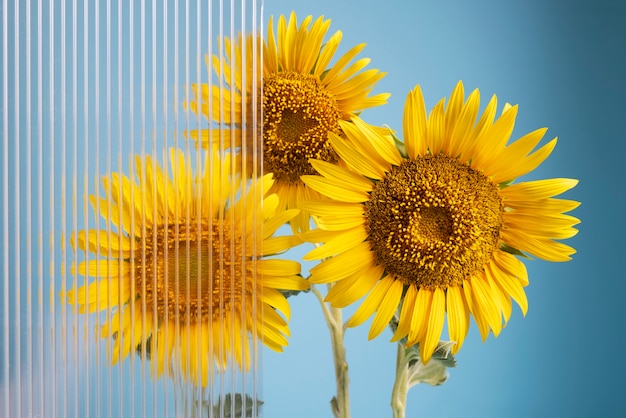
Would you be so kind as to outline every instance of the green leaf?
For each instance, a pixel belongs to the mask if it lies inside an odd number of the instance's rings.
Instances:
[[[427,366],[418,361],[409,371],[408,384],[409,388],[421,383],[425,383],[434,386],[438,386],[446,382],[449,376],[445,366],[438,362],[431,360]]]
[[[440,341],[434,353],[433,352],[432,360],[435,360],[441,363],[447,368],[456,367],[456,361],[454,357],[451,352],[451,348],[456,344],[454,341]]]
[[[253,398],[246,394],[245,397],[241,394],[238,393],[234,394],[234,402],[233,397],[230,393],[218,398],[220,399],[212,406],[213,413],[211,416],[227,418],[247,418],[255,416],[258,416],[263,402],[259,400],[254,401]]]
[[[430,362],[426,365],[421,362],[419,358],[418,346],[414,346],[407,349],[413,351],[410,356],[411,358],[408,365],[409,376],[408,377],[408,384],[409,388],[421,383],[425,383],[433,386],[437,386],[446,382],[449,376],[446,368],[456,367],[456,361],[454,357],[451,353],[451,347],[456,343],[452,341],[440,341],[432,356]]]
[[[281,294],[287,298],[291,297],[292,296],[296,296],[300,294],[301,293],[307,293],[311,291],[309,290],[284,290],[278,289]]]

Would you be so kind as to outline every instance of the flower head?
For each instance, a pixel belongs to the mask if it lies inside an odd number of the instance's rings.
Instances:
[[[247,142],[251,145],[252,139],[258,132],[241,127],[252,126],[252,119],[259,116],[261,108],[254,103],[255,92],[260,91],[262,98],[263,166],[265,171],[273,173],[276,181],[270,192],[278,193],[282,206],[288,209],[295,208],[298,200],[322,197],[300,181],[300,175],[317,174],[309,162],[310,158],[331,162],[337,162],[337,155],[328,142],[328,134],[342,135],[340,121],[347,120],[362,110],[384,104],[389,94],[368,95],[384,74],[375,69],[364,70],[371,60],[364,58],[353,61],[365,45],[357,45],[331,64],[341,41],[342,33],[338,31],[325,41],[331,21],[320,17],[314,21],[310,15],[299,24],[293,12],[288,21],[282,16],[278,19],[277,34],[271,17],[266,41],[263,48],[262,84],[255,73],[255,37],[249,36],[245,42],[240,38],[233,46],[227,37],[224,41],[224,59],[214,56],[212,61],[214,72],[223,78],[222,87],[215,85],[210,92],[207,85],[195,85],[193,89],[196,98],[188,104],[192,112],[201,112],[211,121],[232,127],[231,134],[237,146]],[[224,138],[225,131],[209,130],[188,133],[192,138],[197,139],[206,147]],[[309,214],[304,210],[290,222],[293,230],[309,230]]]
[[[261,200],[273,183],[270,175],[251,181],[241,181],[231,174],[230,159],[218,159],[215,153],[210,154],[204,172],[195,177],[181,152],[171,151],[172,178],[149,157],[136,159],[138,179],[115,173],[104,179],[105,197],[90,196],[91,204],[107,222],[107,230],[85,230],[77,232],[71,244],[85,251],[87,259],[73,266],[73,275],[96,278],[92,282],[66,292],[63,297],[70,305],[77,305],[80,313],[110,310],[110,318],[100,331],[101,337],[113,341],[112,360],[114,364],[136,349],[151,353],[156,374],[180,371],[183,377],[199,385],[207,385],[213,370],[221,371],[233,363],[246,371],[251,363],[251,338],[260,338],[267,347],[280,351],[287,344],[289,303],[278,289],[301,290],[308,288],[308,283],[300,277],[300,265],[297,261],[262,258],[286,250],[300,242],[295,236],[271,237],[278,227],[296,215],[296,211],[277,211],[278,200],[275,194]]]
[[[328,259],[311,269],[310,281],[314,283],[337,282],[328,293],[327,300],[339,307],[346,306],[367,295],[348,323],[349,327],[359,325],[376,313],[368,336],[373,339],[387,326],[394,315],[398,315],[398,326],[392,341],[406,339],[407,345],[419,344],[421,359],[427,363],[440,339],[447,311],[449,338],[456,342],[453,353],[460,350],[468,330],[471,313],[484,340],[491,329],[496,337],[511,315],[511,298],[517,302],[525,315],[528,302],[523,289],[528,283],[526,268],[516,256],[524,252],[549,261],[567,261],[575,251],[559,241],[576,235],[578,219],[565,213],[577,207],[579,202],[553,198],[575,186],[577,181],[563,178],[514,183],[515,179],[533,170],[547,158],[556,144],[556,138],[533,152],[545,134],[545,129],[536,130],[507,145],[513,129],[518,106],[506,106],[501,116],[495,120],[497,102],[494,96],[478,121],[479,93],[477,89],[465,100],[463,85],[458,83],[448,104],[441,100],[427,117],[419,85],[408,96],[404,113],[404,148],[403,152],[358,119],[341,125],[346,138],[331,134],[330,142],[346,167],[322,161],[311,161],[321,176],[303,176],[304,183],[321,194],[335,200],[303,202],[302,207],[312,213],[319,228],[306,233],[307,240],[325,243],[304,257],[310,259]]]

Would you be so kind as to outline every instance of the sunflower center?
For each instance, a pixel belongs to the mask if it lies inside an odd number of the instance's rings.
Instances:
[[[198,219],[191,219],[189,223],[161,225],[147,231],[143,247],[145,251],[135,249],[135,291],[142,294],[146,301],[147,309],[151,310],[155,305],[160,319],[164,318],[167,313],[168,318],[196,322],[206,320],[210,317],[216,319],[225,314],[229,315],[232,305],[237,306],[241,301],[245,280],[243,276],[242,246],[235,233],[232,237],[228,226],[221,226],[218,222],[201,220],[198,226]]]
[[[408,160],[397,166],[382,180],[376,184],[366,205],[366,226],[372,249],[378,262],[384,265],[389,274],[393,274],[407,285],[414,284],[421,288],[431,289],[459,285],[478,271],[488,262],[497,246],[503,221],[503,207],[497,186],[483,174],[450,157],[440,155]]]
[[[264,168],[268,172],[272,172],[277,181],[292,182],[298,181],[301,175],[317,173],[308,162],[309,158],[314,158],[334,162],[338,159],[327,140],[329,132],[340,133],[338,122],[341,116],[336,99],[321,84],[316,76],[294,72],[282,72],[278,74],[266,76],[263,87]]]

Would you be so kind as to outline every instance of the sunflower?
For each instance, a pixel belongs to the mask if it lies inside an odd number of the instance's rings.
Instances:
[[[447,313],[449,338],[456,342],[453,353],[460,349],[468,331],[470,314],[474,317],[484,342],[491,330],[496,337],[511,316],[513,298],[525,314],[527,310],[527,299],[523,288],[529,283],[525,265],[515,256],[527,253],[548,261],[567,261],[575,250],[559,241],[576,235],[577,218],[563,214],[579,206],[578,202],[553,198],[578,184],[576,180],[560,178],[514,183],[515,179],[533,170],[548,157],[556,143],[556,138],[533,152],[545,134],[545,129],[536,130],[507,145],[513,129],[518,107],[506,105],[500,117],[495,120],[497,101],[494,95],[478,122],[479,92],[474,90],[465,101],[464,87],[459,81],[447,105],[441,100],[427,117],[423,98],[419,85],[409,94],[405,105],[403,126],[404,148],[400,151],[363,122],[341,123],[346,138],[331,134],[330,141],[346,168],[323,161],[311,161],[321,176],[302,176],[305,185],[334,200],[304,202],[300,205],[314,216],[319,229],[303,234],[307,240],[324,244],[307,253],[305,259],[326,259],[311,269],[310,281],[314,283],[336,283],[327,293],[327,301],[338,307],[344,307],[367,295],[348,322],[348,326],[358,326],[375,313],[368,338],[377,337],[396,314],[399,323],[391,341],[406,340],[407,347],[418,343],[422,361],[428,362],[440,339]]]
[[[300,264],[295,261],[261,257],[283,252],[302,241],[292,236],[272,237],[277,228],[295,216],[297,211],[278,211],[278,197],[271,194],[261,200],[273,183],[270,175],[251,181],[237,180],[231,173],[231,161],[210,154],[207,158],[205,171],[194,177],[189,163],[181,151],[171,151],[172,178],[149,157],[135,159],[138,179],[115,173],[103,180],[106,196],[89,196],[92,207],[112,226],[105,230],[83,230],[76,233],[71,245],[96,255],[72,266],[74,276],[95,277],[95,281],[61,294],[68,304],[78,306],[79,314],[108,310],[111,315],[100,331],[101,338],[112,340],[111,360],[114,364],[134,350],[151,354],[155,374],[180,372],[185,379],[199,385],[206,386],[213,371],[222,371],[232,363],[246,371],[251,365],[251,337],[259,337],[268,348],[279,351],[287,344],[289,305],[280,290],[305,290],[309,283],[300,276]]]
[[[371,60],[362,58],[352,62],[366,44],[355,46],[331,64],[343,35],[339,30],[324,42],[331,21],[320,17],[314,21],[310,15],[298,25],[296,16],[293,12],[288,21],[281,15],[278,21],[277,36],[275,36],[273,18],[270,18],[267,38],[263,45],[263,68],[255,70],[255,54],[261,39],[249,35],[244,42],[241,37],[233,44],[225,37],[220,55],[212,58],[213,69],[222,81],[210,89],[208,84],[193,85],[194,100],[189,103],[189,108],[197,114],[201,113],[211,121],[227,127],[231,127],[231,131],[206,129],[186,133],[206,147],[220,142],[234,140],[235,146],[241,146],[243,137],[252,144],[252,137],[260,133],[245,127],[254,125],[254,118],[262,118],[263,152],[263,165],[265,172],[272,172],[276,181],[270,192],[277,193],[283,206],[287,209],[295,208],[300,200],[322,198],[319,194],[302,183],[299,176],[317,174],[309,162],[310,157],[334,163],[338,157],[328,142],[329,133],[342,135],[339,121],[348,119],[364,109],[385,104],[389,94],[368,96],[375,85],[385,74],[375,69],[364,70]],[[290,222],[294,230],[309,230],[309,214],[305,209]],[[258,91],[263,111],[254,101]],[[262,74],[262,83],[258,82],[258,74]]]

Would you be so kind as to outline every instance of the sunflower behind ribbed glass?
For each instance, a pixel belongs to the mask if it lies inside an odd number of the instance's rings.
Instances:
[[[256,180],[241,181],[231,174],[230,158],[218,159],[214,152],[209,155],[203,172],[195,177],[182,152],[171,151],[172,178],[152,158],[136,159],[137,180],[115,173],[104,179],[105,197],[90,196],[91,204],[117,232],[102,230],[79,231],[73,245],[94,255],[72,267],[74,276],[95,277],[95,281],[64,293],[68,304],[78,305],[80,314],[111,309],[110,321],[101,328],[101,337],[112,341],[112,363],[116,363],[134,350],[149,352],[155,374],[180,372],[183,378],[198,385],[207,386],[212,372],[223,370],[233,364],[248,371],[251,361],[251,336],[257,336],[269,348],[279,351],[287,344],[289,305],[280,290],[305,290],[309,285],[300,275],[300,265],[297,261],[261,258],[285,251],[301,241],[292,236],[272,237],[277,228],[296,215],[297,211],[277,211],[278,200],[275,194],[261,200],[273,183],[270,174]]]
[[[325,243],[304,257],[310,259],[328,259],[311,269],[310,281],[314,283],[338,282],[328,291],[327,300],[337,307],[345,307],[366,296],[347,325],[358,326],[375,313],[369,334],[372,339],[381,333],[397,314],[398,325],[391,341],[405,340],[408,347],[418,343],[422,361],[428,362],[440,339],[446,314],[450,339],[456,342],[452,352],[459,352],[468,331],[470,314],[474,317],[483,340],[492,332],[497,336],[510,317],[512,310],[511,298],[517,302],[525,315],[528,306],[524,288],[528,283],[526,267],[516,256],[527,253],[548,261],[568,261],[575,250],[557,241],[575,236],[578,219],[565,213],[577,207],[579,202],[553,198],[578,184],[576,180],[562,178],[513,183],[515,179],[533,170],[547,158],[556,144],[556,138],[533,152],[545,133],[545,129],[536,130],[507,145],[513,129],[518,106],[506,106],[501,116],[495,120],[497,102],[494,95],[477,123],[480,93],[475,89],[465,101],[463,85],[459,82],[446,107],[442,99],[427,117],[420,86],[408,94],[403,123],[404,149],[395,147],[357,119],[352,124],[342,123],[346,138],[331,134],[330,142],[345,164],[345,168],[322,161],[311,161],[321,176],[304,176],[303,180],[309,187],[334,200],[304,202],[302,206],[313,214],[320,229],[307,232],[308,240]]]
[[[362,58],[352,62],[365,45],[355,46],[331,64],[343,34],[337,31],[325,43],[324,39],[331,22],[321,17],[314,21],[310,15],[298,25],[296,15],[292,13],[288,22],[283,15],[279,17],[276,37],[272,17],[263,50],[262,88],[264,171],[274,173],[276,182],[270,192],[278,193],[282,206],[288,209],[295,208],[299,200],[323,198],[300,181],[300,175],[317,174],[307,160],[311,158],[337,163],[337,155],[327,141],[329,133],[342,135],[339,121],[348,120],[359,111],[386,103],[389,94],[368,95],[384,74],[375,69],[364,70],[371,60]],[[241,104],[251,97],[253,88],[261,89],[254,70],[255,66],[251,54],[254,37],[248,35],[244,54],[241,37],[233,46],[227,37],[223,43],[223,61],[217,56],[212,57],[212,66],[217,75],[223,75],[221,85],[214,85],[211,92],[206,84],[193,86],[195,99],[188,104],[193,113],[201,113],[211,121],[230,128],[239,145],[242,136],[240,127],[246,124],[252,126],[251,118],[260,116],[261,107],[254,111],[251,103],[246,103],[247,113],[245,117],[239,112],[233,115],[222,110],[221,102],[227,110],[231,103]],[[206,130],[188,132],[190,137],[200,141],[204,148],[229,138],[227,130]],[[309,213],[303,211],[290,222],[293,230],[309,230]]]

